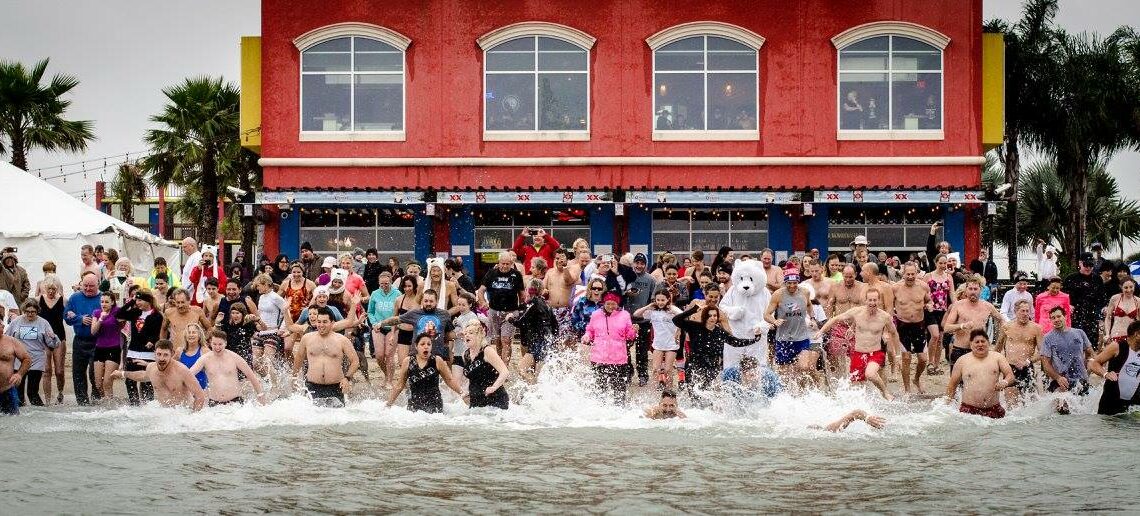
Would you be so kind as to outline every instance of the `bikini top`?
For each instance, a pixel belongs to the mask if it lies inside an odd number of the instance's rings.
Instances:
[[[1131,311],[1125,312],[1118,303],[1114,309],[1112,315],[1116,317],[1136,319],[1140,311],[1140,307],[1135,306]]]

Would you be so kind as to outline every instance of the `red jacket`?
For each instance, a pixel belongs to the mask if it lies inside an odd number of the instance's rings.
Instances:
[[[555,251],[560,247],[560,244],[555,238],[548,234],[543,236],[544,240],[544,245],[537,249],[532,245],[526,245],[525,240],[531,235],[520,234],[516,239],[512,248],[519,259],[523,261],[524,271],[529,275],[531,267],[531,260],[536,257],[542,257],[547,263],[549,267],[553,265]]]
[[[212,266],[204,269],[199,265],[192,270],[189,277],[191,284],[184,287],[189,291],[191,304],[195,306],[201,306],[204,299],[204,286],[206,278],[214,277],[214,271],[215,267]],[[224,267],[219,266],[216,271],[219,284],[219,290],[224,292],[228,280],[224,271]],[[200,294],[198,287],[203,288]]]

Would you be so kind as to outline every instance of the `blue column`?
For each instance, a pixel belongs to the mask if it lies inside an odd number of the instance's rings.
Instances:
[[[650,262],[655,258],[652,255],[653,248],[652,243],[652,218],[651,209],[647,206],[640,206],[633,204],[626,204],[625,211],[629,226],[628,230],[630,246],[639,245],[647,246]]]
[[[299,259],[300,251],[300,209],[295,207],[293,210],[283,210],[279,219],[279,252],[285,254],[294,260]]]
[[[414,241],[414,253],[416,260],[424,264],[428,258],[432,256],[432,247],[433,229],[432,218],[425,214],[421,206],[413,211]]]
[[[790,217],[784,212],[784,208],[780,206],[773,206],[768,208],[769,236],[769,242],[768,247],[775,251],[785,251],[790,254],[792,250],[792,223]]]
[[[943,219],[945,238],[950,245],[952,250],[958,252],[964,252],[965,230],[965,211],[962,209],[952,210],[950,205],[943,205]]]
[[[614,243],[614,232],[615,216],[614,205],[610,203],[592,207],[589,212],[590,216],[589,223],[590,227],[591,251],[594,245],[608,245],[612,246]],[[560,242],[563,246],[568,247],[573,243],[571,242]]]
[[[813,215],[807,218],[808,233],[807,237],[807,250],[814,248],[819,248],[821,256],[827,256],[829,243],[828,237],[829,217],[829,206],[825,204],[813,203]]]
[[[473,210],[468,207],[457,207],[452,209],[449,218],[450,242],[452,246],[467,246],[469,252],[468,256],[464,256],[464,265],[468,276],[474,278],[475,274],[474,262],[477,258],[474,248],[474,219]]]
[[[148,209],[149,232],[157,236],[158,235],[159,219],[159,211],[157,207],[153,207]]]

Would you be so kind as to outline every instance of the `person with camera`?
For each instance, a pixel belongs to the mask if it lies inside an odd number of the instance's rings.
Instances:
[[[18,250],[14,247],[5,247],[0,255],[0,290],[5,290],[12,294],[17,305],[21,307],[28,298],[31,288],[27,272],[24,268],[18,265],[18,260],[16,254]]]
[[[524,267],[524,273],[530,275],[532,258],[541,257],[549,264],[554,262],[554,251],[560,247],[560,243],[552,236],[548,235],[544,229],[527,227],[518,235],[511,249],[515,252],[517,259],[521,260]],[[525,245],[525,240],[529,236],[532,245]]]
[[[224,290],[227,284],[227,277],[223,268],[218,266],[216,260],[217,246],[203,245],[201,250],[200,259],[197,266],[190,273],[187,288],[191,295],[191,305],[201,307],[207,298],[207,279],[216,277],[219,290]]]

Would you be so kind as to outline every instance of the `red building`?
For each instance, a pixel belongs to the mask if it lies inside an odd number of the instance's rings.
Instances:
[[[867,234],[874,250],[901,252],[922,249],[931,221],[944,221],[947,241],[970,257],[978,250],[983,151],[1001,141],[1001,38],[981,33],[981,0],[904,1],[674,1],[601,0],[583,3],[520,1],[342,1],[317,4],[292,0],[262,0],[262,37],[243,40],[243,119],[249,146],[259,149],[266,176],[257,201],[279,215],[266,227],[266,250],[296,256],[300,241],[310,241],[318,254],[375,246],[384,255],[422,258],[440,252],[485,260],[509,245],[523,226],[543,226],[565,245],[584,237],[596,251],[711,251],[725,244],[745,253],[767,247],[788,253],[814,248],[845,251],[855,234]]]

